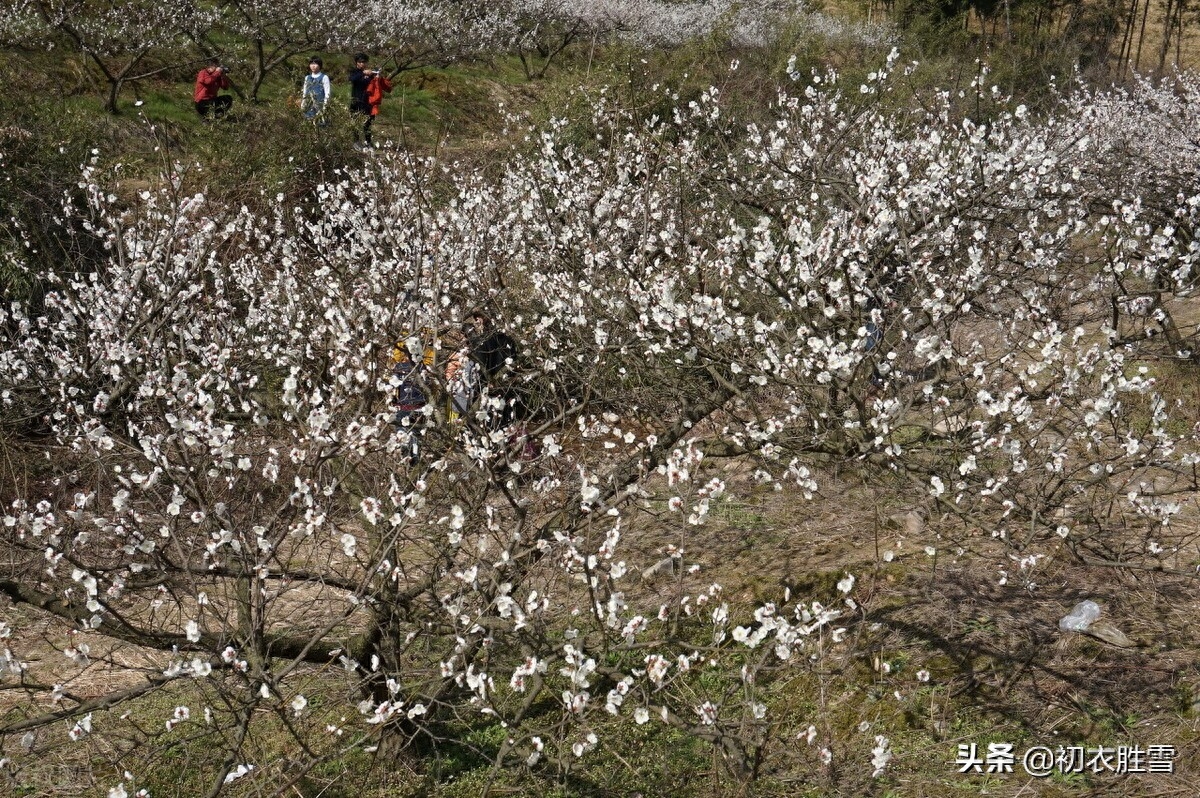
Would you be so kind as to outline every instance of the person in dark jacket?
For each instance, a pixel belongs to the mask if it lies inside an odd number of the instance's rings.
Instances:
[[[198,114],[203,118],[220,118],[231,108],[233,96],[219,94],[220,90],[231,88],[231,83],[227,74],[228,70],[215,58],[210,58],[205,68],[199,71],[196,77],[194,92],[194,103]]]
[[[469,320],[468,335],[471,343],[472,355],[482,368],[485,380],[491,381],[507,367],[512,366],[516,356],[516,345],[512,338],[494,326],[488,316],[481,310],[476,310],[471,313]]]
[[[349,81],[351,88],[350,110],[352,114],[360,114],[366,117],[362,129],[363,147],[370,148],[372,144],[372,126],[379,109],[383,93],[391,91],[392,83],[378,71],[367,68],[369,59],[366,53],[359,53],[354,56],[354,67],[349,73]]]
[[[481,381],[489,390],[492,395],[501,398],[503,405],[498,421],[501,426],[506,426],[522,415],[524,404],[512,382],[511,376],[517,356],[516,342],[507,334],[495,326],[483,310],[474,310],[469,317],[467,331],[471,357],[479,366]]]
[[[392,423],[401,430],[407,432],[408,438],[409,460],[415,464],[420,453],[421,425],[424,419],[423,409],[427,403],[427,397],[422,384],[421,364],[414,362],[406,346],[402,343],[396,346],[392,357],[396,360],[392,375],[392,384],[395,390],[393,401],[395,412]]]

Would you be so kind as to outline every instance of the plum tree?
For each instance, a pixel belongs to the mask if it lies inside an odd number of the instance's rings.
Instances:
[[[145,1],[116,3],[99,0],[33,0],[32,6],[40,17],[47,34],[64,38],[98,69],[108,88],[105,108],[116,114],[121,90],[128,83],[152,77],[194,61],[185,51],[174,47],[187,39],[203,35],[216,20],[216,11],[195,2],[159,3]],[[153,52],[171,53],[175,58],[168,63],[145,66],[147,57]]]

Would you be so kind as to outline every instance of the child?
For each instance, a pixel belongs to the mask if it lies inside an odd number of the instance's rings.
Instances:
[[[415,464],[418,458],[420,443],[420,424],[423,414],[423,409],[427,402],[427,397],[421,383],[421,366],[413,361],[406,345],[402,342],[393,350],[393,358],[396,362],[392,373],[392,385],[396,388],[393,401],[396,412],[392,423],[396,427],[407,431],[410,463]]]
[[[309,120],[313,120],[322,125],[326,124],[324,117],[324,111],[331,95],[330,81],[327,75],[323,73],[323,60],[317,56],[313,56],[309,62],[309,74],[305,77],[302,88],[301,103],[301,108],[305,118]]]

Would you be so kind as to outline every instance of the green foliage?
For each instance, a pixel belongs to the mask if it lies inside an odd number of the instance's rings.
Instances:
[[[303,119],[297,109],[281,105],[237,106],[226,118],[209,122],[194,121],[182,146],[202,171],[192,179],[205,187],[209,198],[235,205],[244,204],[253,208],[273,204],[278,194],[293,197],[311,196],[316,185],[332,176],[336,170],[360,159],[353,149],[356,130],[361,121],[353,118],[340,104],[331,103],[326,112],[326,125],[317,125]]]
[[[7,121],[0,129],[0,206],[6,210],[0,222],[0,292],[9,297],[35,296],[40,288],[34,274],[58,268],[65,262],[98,255],[86,249],[87,236],[69,237],[62,209],[65,196],[76,194],[82,166],[91,159],[93,150],[120,150],[127,163],[133,164],[147,155],[153,146],[139,130],[130,130],[85,105],[58,100],[30,103],[11,93],[0,98],[0,117]],[[16,269],[11,260],[17,253],[33,273]]]

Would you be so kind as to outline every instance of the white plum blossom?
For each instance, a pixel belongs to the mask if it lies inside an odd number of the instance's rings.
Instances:
[[[876,735],[875,740],[875,745],[872,750],[871,766],[873,767],[872,777],[877,778],[883,774],[892,758],[892,753],[890,747],[890,741],[886,736],[880,735]]]
[[[240,764],[234,768],[225,776],[224,783],[228,784],[250,774],[255,769],[255,765],[251,764]]]

